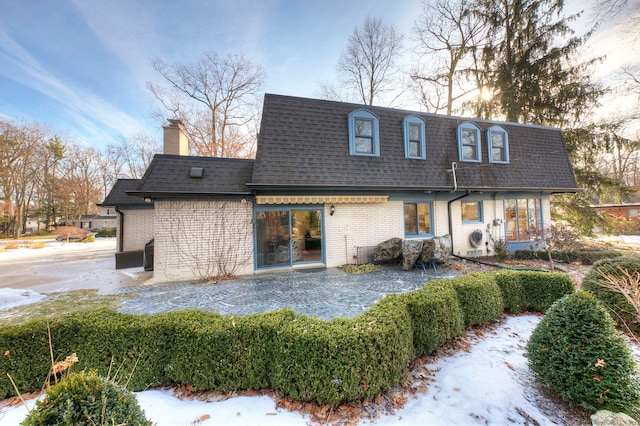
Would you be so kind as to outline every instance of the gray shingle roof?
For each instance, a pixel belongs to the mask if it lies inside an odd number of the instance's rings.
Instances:
[[[127,195],[127,192],[135,190],[141,179],[118,179],[107,196],[101,204],[103,206],[147,206],[150,204],[145,203],[141,197]]]
[[[299,188],[304,187],[357,189],[451,189],[453,185],[451,174],[446,172],[454,161],[458,164],[457,177],[459,189],[536,190],[551,192],[574,191],[577,186],[568,158],[561,131],[555,128],[478,120],[387,108],[267,94],[265,98],[255,165],[250,187],[261,188]],[[349,145],[347,115],[357,109],[366,109],[379,117],[380,157],[349,156]],[[403,119],[410,114],[421,117],[426,122],[426,160],[405,159],[402,131]],[[470,121],[481,129],[482,163],[459,162],[456,129],[459,124]],[[496,124],[501,126],[508,132],[510,164],[490,164],[487,156],[486,129]]]
[[[220,195],[241,195],[250,193],[246,185],[251,179],[254,163],[253,159],[220,158],[170,155],[156,154],[136,189],[128,193],[143,196],[177,196],[186,195],[197,196]],[[202,178],[190,178],[191,168],[202,168]]]

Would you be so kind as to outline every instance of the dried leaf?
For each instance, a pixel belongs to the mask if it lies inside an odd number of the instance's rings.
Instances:
[[[517,370],[514,368],[516,367],[513,367],[510,363],[505,361],[506,366],[513,371]]]
[[[603,367],[605,365],[605,361],[602,359],[598,359],[596,363],[595,362],[595,367]]]

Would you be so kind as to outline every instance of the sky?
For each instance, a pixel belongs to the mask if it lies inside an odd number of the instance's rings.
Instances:
[[[161,124],[150,116],[154,101],[147,87],[148,82],[163,83],[151,65],[152,58],[160,58],[169,63],[191,63],[201,58],[204,52],[215,51],[222,57],[230,53],[240,53],[266,70],[264,92],[307,97],[318,97],[320,84],[335,79],[337,61],[355,27],[361,24],[366,16],[381,17],[405,35],[404,48],[412,48],[411,30],[421,11],[421,0],[324,0],[320,1],[290,0],[198,0],[175,1],[153,0],[4,0],[0,17],[0,119],[22,122],[37,121],[49,125],[53,132],[73,142],[102,149],[119,137],[144,132],[160,136]],[[605,52],[611,59],[599,65],[598,78],[606,77],[621,64],[640,63],[639,46],[624,40],[619,28],[610,23],[594,37],[592,52]],[[568,0],[567,11],[574,12],[586,3],[578,0]]]

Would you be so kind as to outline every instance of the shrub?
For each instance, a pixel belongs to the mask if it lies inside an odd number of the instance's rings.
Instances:
[[[640,399],[640,379],[626,339],[615,329],[613,321],[602,304],[592,295],[586,292],[580,292],[564,297],[554,304],[533,332],[527,346],[529,365],[537,380],[556,391],[566,401],[572,404],[579,404],[588,409],[594,411],[605,409],[618,412],[622,411],[637,418]]]
[[[59,226],[51,233],[57,236],[55,240],[62,241],[77,241],[81,240],[85,238],[89,235],[89,232],[83,229],[73,226]]]
[[[440,286],[437,281],[432,281],[421,289],[401,296],[406,304],[411,320],[413,332],[413,343],[416,356],[422,356],[432,352],[452,338],[464,334],[464,323],[463,314],[455,290],[451,287]]]
[[[361,264],[361,265],[350,264],[345,266],[344,270],[346,273],[353,274],[357,274],[373,272],[377,270],[377,269],[376,265],[369,263],[365,264]]]
[[[555,261],[559,261],[567,263],[579,262],[585,265],[590,265],[599,260],[621,256],[620,252],[612,250],[552,250],[552,257]],[[517,250],[513,253],[515,258],[520,260],[535,259],[549,261],[548,252],[543,250]]]
[[[520,281],[524,294],[525,305],[522,308],[530,309],[539,312],[544,312],[557,300],[566,295],[574,292],[574,285],[569,276],[565,274],[557,273],[526,271],[522,271],[518,273],[518,280]]]
[[[106,227],[100,230],[96,233],[96,237],[115,237],[116,235],[116,228],[112,228]]]
[[[528,307],[527,306],[526,295],[521,281],[518,276],[523,273],[509,270],[505,270],[495,274],[495,280],[501,291],[505,310],[514,314],[518,314]]]
[[[636,332],[640,331],[640,324],[637,313],[634,308],[626,299],[623,295],[612,291],[601,285],[604,281],[601,272],[614,277],[623,278],[622,269],[631,274],[640,271],[640,256],[624,256],[615,258],[602,260],[596,263],[583,279],[582,288],[595,294],[598,299],[601,300],[608,309],[612,317],[620,323],[626,324],[631,330]]]
[[[403,303],[398,296],[387,296],[366,312],[352,320],[338,318],[328,322],[300,315],[284,323],[275,340],[272,377],[272,385],[280,392],[290,395],[295,399],[306,401],[314,400],[322,404],[336,404],[340,402],[372,397],[376,394],[402,382],[406,377],[408,365],[413,356],[411,321]]]
[[[491,273],[474,273],[457,278],[440,280],[439,284],[443,286],[451,286],[456,292],[459,303],[463,313],[464,321],[464,326],[483,325],[503,314],[504,304],[501,292],[495,280],[495,274]]]
[[[26,426],[47,425],[85,425],[89,426],[100,425],[153,425],[150,421],[146,419],[144,412],[139,406],[133,394],[129,391],[104,378],[100,377],[94,372],[87,373],[71,373],[70,375],[47,389],[45,399],[37,402],[36,407],[27,417],[22,424]]]

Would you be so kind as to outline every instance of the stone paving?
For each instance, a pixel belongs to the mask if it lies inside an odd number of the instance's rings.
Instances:
[[[408,292],[423,287],[428,280],[457,276],[451,271],[438,272],[418,270],[405,271],[398,267],[379,267],[377,271],[360,274],[348,274],[341,270],[334,268],[310,271],[299,270],[280,273],[262,274],[209,284],[187,283],[170,283],[154,284],[136,287],[134,291],[139,295],[124,301],[119,311],[138,314],[157,313],[193,308],[208,311],[216,311],[223,315],[231,314],[240,315],[265,312],[284,307],[288,307],[299,313],[326,320],[337,317],[352,317],[361,313],[387,294]]]

